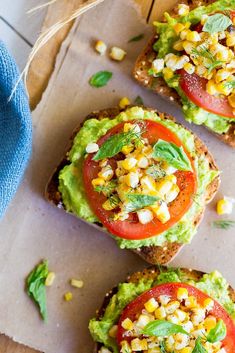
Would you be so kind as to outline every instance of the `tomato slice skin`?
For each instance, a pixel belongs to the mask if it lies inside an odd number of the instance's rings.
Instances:
[[[144,305],[149,299],[153,298],[158,299],[160,295],[166,295],[170,296],[172,300],[177,300],[177,290],[180,288],[186,288],[190,296],[195,296],[198,302],[198,303],[202,305],[204,300],[210,297],[206,294],[195,287],[184,283],[168,283],[159,285],[145,292],[130,303],[125,307],[119,320],[118,325],[117,341],[119,345],[124,340],[128,341],[134,337],[129,338],[126,336],[124,336],[125,330],[120,324],[127,318],[135,322],[137,316],[141,313],[142,309],[144,309]],[[214,300],[214,306],[210,313],[212,315],[223,320],[226,326],[227,330],[227,334],[223,342],[223,346],[226,350],[227,353],[234,353],[235,345],[235,326],[233,321],[229,315],[225,310],[218,302]]]
[[[228,101],[227,97],[217,97],[209,94],[206,90],[206,85],[209,80],[202,78],[195,74],[188,74],[185,70],[181,69],[183,70],[179,70],[180,78],[180,86],[183,91],[190,101],[191,101],[198,106],[209,112],[216,114],[220,116],[225,117],[232,119],[235,119],[235,117],[233,113],[233,109],[230,105]]]
[[[122,238],[132,240],[145,239],[159,234],[166,230],[180,220],[185,213],[189,208],[193,202],[192,197],[196,190],[197,185],[195,169],[193,172],[177,171],[175,174],[177,178],[177,183],[181,191],[175,201],[172,202],[169,206],[169,211],[171,215],[171,219],[167,223],[163,224],[155,217],[152,222],[145,225],[141,224],[134,215],[130,215],[129,219],[125,221],[113,221],[111,218],[114,212],[104,210],[101,205],[108,199],[102,194],[95,192],[91,182],[93,179],[97,177],[100,168],[97,162],[92,160],[94,153],[87,156],[84,162],[83,171],[83,179],[87,198],[92,209],[102,223],[108,230],[110,233]],[[163,125],[150,120],[145,120],[146,130],[142,136],[148,138],[150,144],[154,143],[159,139],[174,143],[178,146],[182,146],[182,143],[179,138]],[[99,146],[112,135],[123,130],[124,121],[108,131],[106,135],[100,138],[98,142],[97,142]],[[109,162],[114,168],[116,161],[115,156],[109,160]],[[185,150],[191,162],[193,167],[193,162],[187,151]]]

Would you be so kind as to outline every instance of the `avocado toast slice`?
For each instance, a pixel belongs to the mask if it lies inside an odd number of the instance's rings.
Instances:
[[[175,103],[179,106],[189,106],[189,111],[196,105],[187,97],[183,95],[182,99],[175,89],[169,86],[163,77],[155,77],[149,74],[149,70],[151,69],[153,60],[155,59],[158,54],[153,48],[160,36],[156,33],[147,44],[143,51],[138,57],[133,71],[133,75],[140,84],[150,89],[164,98]],[[201,108],[197,118],[192,118],[189,113],[185,119],[191,122],[195,122],[197,124],[203,124],[221,140],[232,147],[235,147],[235,120],[222,117],[208,112]],[[176,5],[169,14],[173,18],[179,17],[177,9],[179,4],[185,4],[189,6],[191,11],[192,10],[200,6],[206,6],[218,2],[225,2],[223,1],[210,0],[208,1],[187,0],[181,1],[179,0]],[[206,118],[208,116],[207,120],[209,123],[202,121],[203,113]],[[215,117],[215,123],[210,123],[210,119],[213,120]],[[220,129],[222,125],[224,129]]]
[[[94,353],[102,352],[101,348],[104,347],[110,351],[115,353],[119,350],[116,342],[116,338],[110,336],[109,332],[115,331],[112,325],[117,325],[124,308],[143,293],[156,286],[173,283],[188,283],[193,286],[206,293],[213,299],[218,301],[226,310],[234,321],[235,319],[235,291],[226,281],[222,275],[217,271],[207,274],[201,271],[183,268],[168,268],[164,266],[152,266],[129,276],[124,283],[120,284],[107,293],[101,307],[97,312],[96,317],[90,321],[89,329],[95,342]]]
[[[189,237],[189,240],[185,242],[178,240],[173,233],[173,239],[164,239],[160,245],[155,243],[151,244],[152,238],[147,239],[147,244],[145,239],[141,241],[129,241],[116,237],[114,237],[118,244],[122,248],[128,248],[135,252],[148,262],[153,264],[158,263],[163,264],[169,262],[178,252],[184,244],[190,241],[193,231],[194,233],[202,218],[206,204],[212,200],[219,186],[220,180],[217,166],[207,148],[200,139],[190,132],[187,132],[189,140],[193,138],[195,149],[196,159],[200,159],[206,166],[200,169],[208,169],[205,174],[212,176],[206,182],[206,184],[201,185],[200,197],[199,199],[200,207],[197,207],[198,201],[195,199],[193,203],[196,209],[190,217],[190,225],[189,229],[183,229],[183,233]],[[63,188],[61,188],[61,184],[60,178],[64,171],[72,163],[69,159],[69,154],[73,147],[75,139],[82,127],[89,123],[100,121],[100,122],[114,119],[121,114],[133,114],[137,115],[144,112],[147,114],[158,114],[158,118],[167,124],[175,120],[173,118],[162,113],[158,113],[154,110],[140,107],[131,107],[124,111],[115,108],[91,113],[84,121],[74,132],[72,136],[65,156],[50,179],[46,188],[46,198],[52,203],[58,207],[68,211],[74,214],[81,219],[88,221],[92,225],[97,226],[102,230],[106,231],[101,222],[96,218],[91,218],[87,219],[83,216],[76,214],[72,208],[68,209],[68,201],[63,198]],[[188,131],[179,124],[173,123],[177,128]],[[90,211],[86,208],[85,210],[86,214]]]

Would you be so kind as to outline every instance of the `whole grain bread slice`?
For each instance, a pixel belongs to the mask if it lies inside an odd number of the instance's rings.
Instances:
[[[88,115],[80,126],[74,130],[69,143],[64,157],[54,172],[46,187],[45,195],[48,201],[60,208],[65,209],[61,195],[58,188],[59,186],[59,181],[58,177],[60,172],[64,166],[70,163],[67,157],[67,154],[70,150],[72,146],[74,138],[86,120],[94,118],[100,120],[107,117],[111,119],[115,118],[121,111],[119,108],[113,108],[91,113]],[[163,246],[145,246],[132,250],[150,264],[165,264],[174,258],[183,246],[183,244],[166,242]],[[204,193],[203,202],[203,207],[193,220],[195,227],[197,227],[202,219],[206,204],[212,200],[220,184],[220,178],[218,175],[207,187]],[[194,135],[197,154],[200,156],[203,155],[208,160],[211,170],[218,170],[215,161],[205,145],[196,135]],[[174,121],[174,118],[168,115],[161,113],[149,108],[143,108],[156,112],[161,119],[169,119]],[[99,226],[102,230],[102,224],[97,222],[95,226]]]
[[[156,280],[160,272],[166,272],[168,268],[164,266],[159,267],[153,266],[147,268],[142,271],[136,272],[131,275],[126,279],[125,283],[138,283],[142,279],[149,279]],[[190,269],[182,268],[178,268],[175,270],[180,270],[180,272],[184,281],[190,281],[188,280],[198,281],[202,278],[205,272]],[[107,293],[105,297],[101,307],[97,312],[96,318],[98,320],[102,318],[109,303],[111,298],[117,291],[117,287],[115,287]],[[235,290],[229,285],[229,295],[232,301],[235,303]],[[96,342],[93,353],[97,353],[102,346],[102,344]]]
[[[153,48],[153,44],[157,41],[157,34],[155,34],[149,41],[144,49],[137,59],[133,71],[133,75],[136,80],[142,85],[150,89],[154,92],[158,94],[165,99],[175,103],[180,106],[182,106],[180,97],[174,89],[169,87],[166,83],[162,77],[156,78],[148,74],[148,71],[151,67],[151,63],[156,57],[156,53]],[[212,130],[208,128],[212,133],[216,135],[219,139],[234,148],[235,148],[235,121],[233,122],[227,132],[222,134],[217,134]],[[216,1],[217,0],[204,0],[200,1],[196,0],[179,0],[175,7],[169,12],[173,17],[177,17],[177,5],[183,3],[189,5],[191,10],[198,6],[207,5]]]

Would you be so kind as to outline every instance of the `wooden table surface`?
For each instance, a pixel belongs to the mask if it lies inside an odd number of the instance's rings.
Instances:
[[[43,22],[46,29],[58,20],[67,15],[85,0],[58,0],[58,2],[52,5],[47,10],[41,10],[35,15],[26,15],[26,11],[37,5],[39,1],[33,0],[16,0],[12,1],[6,0],[0,0],[0,39],[4,40],[15,58],[18,65],[22,70],[26,62],[27,57],[36,39]],[[46,87],[54,68],[55,59],[61,44],[71,28],[71,24],[59,32],[39,53],[32,64],[28,80],[28,88],[30,96],[31,107],[34,108],[40,100],[42,94]],[[165,6],[165,2],[161,0],[134,0],[141,5],[143,16],[151,23],[154,19],[158,18],[158,13],[163,13]],[[0,334],[0,353],[41,353],[37,351],[14,342],[9,338]],[[178,0],[170,0],[173,6]]]

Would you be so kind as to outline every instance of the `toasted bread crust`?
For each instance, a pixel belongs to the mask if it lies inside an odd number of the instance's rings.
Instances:
[[[157,35],[154,35],[147,44],[147,45],[137,59],[133,71],[133,75],[136,80],[142,85],[150,89],[154,92],[158,94],[165,99],[169,100],[176,103],[177,105],[182,106],[181,102],[181,98],[175,90],[167,85],[163,78],[155,78],[149,75],[148,71],[151,67],[152,60],[156,57],[156,53],[153,49],[153,45],[156,41]],[[226,133],[220,134],[215,133],[214,131],[208,128],[207,129],[217,136],[220,140],[234,148],[235,148],[235,123],[232,123],[229,129]],[[205,0],[201,1],[195,0],[179,0],[178,3],[184,3],[190,6],[190,10],[200,5],[207,5],[217,0]],[[171,13],[172,17],[177,15],[177,5],[172,9]]]
[[[151,264],[165,264],[172,260],[184,245],[184,244],[166,242],[163,246],[144,246],[134,250],[133,251],[143,258],[146,261]],[[58,189],[58,176],[61,169],[69,163],[66,153],[63,159],[54,172],[46,187],[45,195],[48,201],[52,203],[57,207],[64,208],[61,195]],[[220,182],[220,178],[216,177],[213,181],[207,188],[204,195],[204,206],[199,214],[197,214],[194,220],[195,226],[198,226],[201,220],[207,203],[211,201],[219,187]],[[194,135],[197,154],[200,155],[204,154],[206,159],[208,159],[211,170],[218,170],[214,160],[207,148],[199,138]],[[101,119],[105,117],[114,118],[119,114],[121,110],[117,108],[114,108],[92,113],[86,117],[85,121],[92,118]],[[70,140],[67,150],[67,153],[71,149],[74,138],[82,126],[83,122],[73,133]],[[169,119],[174,121],[174,118],[168,115],[156,111],[161,118],[162,119]],[[154,109],[144,108],[153,111],[155,111]],[[101,228],[102,224],[98,223]]]
[[[159,267],[152,266],[147,268],[146,268],[142,271],[136,272],[129,276],[125,282],[128,283],[138,283],[140,279],[151,279],[155,280],[160,273],[160,271],[163,272],[167,271],[167,267],[163,266]],[[200,280],[205,273],[205,272],[194,270],[183,268],[179,269],[183,275],[189,280],[193,280],[196,281]],[[117,291],[117,287],[114,287],[111,291],[107,293],[105,297],[101,307],[97,312],[97,319],[101,319],[102,318],[111,298]],[[235,291],[230,285],[229,287],[229,294],[231,299],[235,304]],[[102,345],[96,342],[95,345],[93,353],[98,353],[98,352]]]

